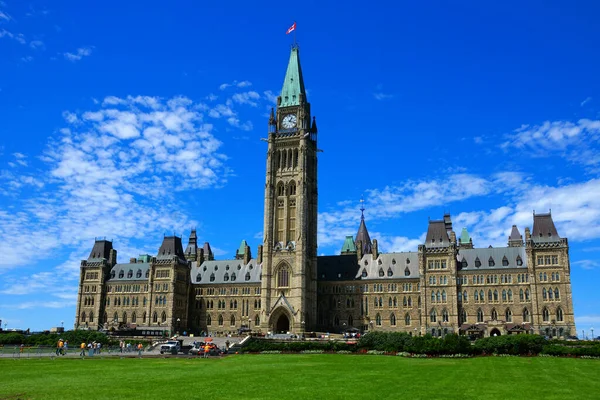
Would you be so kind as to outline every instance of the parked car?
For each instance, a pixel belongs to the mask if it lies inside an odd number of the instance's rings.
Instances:
[[[160,354],[166,354],[164,353],[171,354],[177,354],[181,349],[181,345],[179,341],[177,341],[173,340],[161,345],[160,350]]]
[[[200,342],[194,346],[190,349],[189,353],[190,355],[194,355],[203,356],[205,351],[204,350],[206,343]],[[215,345],[211,343],[209,343],[210,348],[209,355],[212,356],[217,356],[222,354],[223,352]]]

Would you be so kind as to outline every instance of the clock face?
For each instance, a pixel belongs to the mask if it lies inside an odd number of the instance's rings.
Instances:
[[[286,129],[290,129],[295,127],[297,122],[297,118],[295,114],[289,114],[285,115],[282,121],[282,127]]]

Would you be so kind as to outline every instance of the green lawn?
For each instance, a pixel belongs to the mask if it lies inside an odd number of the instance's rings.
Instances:
[[[600,360],[548,358],[484,357],[469,359],[409,359],[391,356],[347,355],[237,355],[219,359],[184,358],[124,359],[0,359],[0,399],[120,399],[127,398],[186,399],[190,398],[257,399],[333,399],[337,398],[396,399],[403,397],[413,399],[568,399],[600,399]]]

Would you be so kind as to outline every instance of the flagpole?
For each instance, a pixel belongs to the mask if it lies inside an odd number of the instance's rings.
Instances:
[[[295,28],[293,32],[294,34],[294,38],[293,36],[294,43],[294,47],[297,47],[296,36],[296,30]],[[294,26],[296,23],[296,21],[294,21]]]

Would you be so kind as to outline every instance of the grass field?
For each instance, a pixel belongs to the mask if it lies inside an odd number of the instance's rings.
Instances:
[[[470,359],[409,359],[391,356],[324,355],[239,355],[218,359],[185,358],[123,359],[42,359],[0,360],[0,399],[122,399],[129,398],[160,399],[220,398],[225,399],[374,399],[475,399],[600,399],[600,360],[554,358],[482,357]]]

